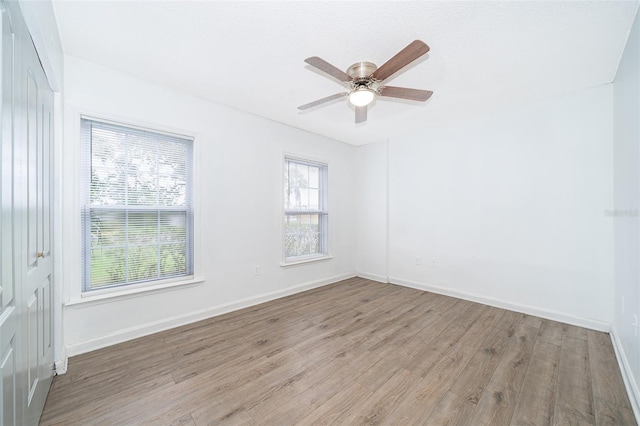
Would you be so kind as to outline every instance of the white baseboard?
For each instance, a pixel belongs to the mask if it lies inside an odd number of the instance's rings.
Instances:
[[[619,339],[618,339],[615,327],[611,328],[610,335],[612,343],[621,372],[623,379],[637,423],[640,424],[640,389],[636,381],[624,349]]]
[[[371,274],[362,272],[358,272],[355,274],[359,277],[383,283],[389,283],[388,277],[375,274]]]
[[[480,303],[513,311],[519,312],[569,324],[604,332],[609,332],[611,327],[609,323],[593,320],[575,317],[559,312],[553,311],[531,306],[523,305],[503,300],[460,291],[407,280],[395,277],[389,277],[389,283],[445,295]]]
[[[285,289],[254,296],[229,303],[161,320],[122,330],[91,340],[66,346],[66,357],[71,357],[159,332],[206,319],[280,298],[354,277],[356,273],[347,273],[290,287]],[[64,365],[66,372],[66,361]]]

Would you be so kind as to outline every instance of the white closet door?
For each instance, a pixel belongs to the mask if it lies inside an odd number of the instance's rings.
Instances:
[[[53,332],[52,312],[53,292],[52,283],[53,265],[51,253],[51,208],[51,126],[52,122],[51,109],[53,96],[30,37],[22,39],[22,65],[19,79],[20,89],[23,94],[20,122],[21,133],[24,137],[21,147],[23,151],[22,158],[25,164],[21,190],[24,207],[22,217],[22,234],[25,245],[21,273],[23,278],[22,289],[23,310],[25,322],[27,393],[25,424],[37,424],[45,402],[53,374]]]
[[[21,328],[18,323],[17,290],[17,281],[14,273],[15,251],[18,240],[14,232],[14,219],[13,210],[14,188],[13,166],[14,162],[13,139],[13,95],[14,37],[8,10],[5,9],[5,4],[1,4],[0,32],[1,36],[0,81],[2,93],[0,107],[0,200],[1,204],[0,227],[0,346],[0,392],[2,399],[0,421],[1,425],[16,425],[21,411],[16,392],[18,380],[17,373],[18,332]]]

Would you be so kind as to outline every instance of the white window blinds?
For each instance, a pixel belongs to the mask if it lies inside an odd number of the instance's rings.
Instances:
[[[81,136],[83,147],[83,273],[85,291],[101,288],[193,275],[193,236],[192,179],[192,140],[162,133],[82,118],[81,123]]]

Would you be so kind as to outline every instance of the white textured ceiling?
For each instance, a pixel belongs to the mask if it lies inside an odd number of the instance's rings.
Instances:
[[[442,1],[402,2],[265,2],[159,1],[53,1],[65,53],[302,129],[356,145],[396,138],[425,128],[469,116],[612,82],[639,3],[635,1],[484,1],[464,2]],[[425,104],[407,101],[379,100],[370,108],[367,123],[354,125],[354,112],[345,100],[300,113],[296,106],[345,90],[339,83],[306,65],[303,59],[317,55],[343,70],[356,61],[367,60],[380,65],[416,38],[429,44],[431,51],[388,81],[390,85],[433,90],[435,95]]]

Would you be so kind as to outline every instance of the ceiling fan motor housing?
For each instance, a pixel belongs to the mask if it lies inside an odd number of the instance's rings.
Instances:
[[[364,61],[353,64],[349,67],[346,72],[352,79],[356,81],[360,80],[367,79],[377,70],[377,66],[373,63]]]

